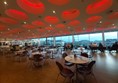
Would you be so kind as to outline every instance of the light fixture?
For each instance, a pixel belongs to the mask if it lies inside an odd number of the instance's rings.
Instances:
[[[24,24],[27,24],[27,22],[24,22]]]
[[[116,24],[111,24],[114,26]]]
[[[5,1],[4,0],[4,4],[7,5],[7,2]]]
[[[7,29],[10,30],[10,28]]]
[[[99,22],[102,23],[102,21]]]
[[[56,14],[56,13],[53,9],[53,13]]]
[[[52,26],[50,23],[50,28]]]

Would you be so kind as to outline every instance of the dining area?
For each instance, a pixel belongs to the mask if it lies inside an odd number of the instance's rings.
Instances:
[[[4,80],[8,79],[9,83],[14,82],[12,81],[16,82],[18,79],[18,78],[20,79],[18,83],[24,83],[27,81],[29,81],[29,83],[32,83],[32,81],[42,83],[100,83],[107,82],[110,80],[105,80],[110,76],[113,76],[118,74],[114,72],[113,75],[110,74],[110,72],[107,72],[105,68],[107,67],[103,64],[105,64],[107,63],[103,61],[105,61],[109,62],[104,56],[113,58],[113,61],[115,61],[112,55],[106,56],[110,53],[109,52],[102,56],[97,54],[89,54],[92,52],[88,51],[87,52],[85,51],[81,52],[80,49],[76,49],[77,52],[75,52],[73,48],[73,50],[66,50],[65,52],[63,49],[61,53],[58,48],[54,48],[56,54],[57,55],[53,54],[53,58],[54,57],[52,60],[52,52],[50,52],[49,47],[45,47],[38,49],[37,49],[33,47],[33,49],[22,49],[17,51],[11,52],[10,56],[6,58],[7,54],[0,56],[0,64],[2,69],[0,69],[1,74],[0,77],[2,79],[0,79],[3,83],[7,82]],[[108,69],[111,71],[116,71],[113,69],[117,68],[116,63],[112,69],[111,70],[108,65]],[[102,78],[102,76],[100,75],[102,75],[107,78]],[[5,75],[7,72],[8,74],[6,77]],[[116,81],[114,76],[114,82]],[[111,83],[112,83],[112,81],[108,82]],[[89,56],[93,55],[92,56],[92,57]],[[5,74],[3,74],[4,71]],[[103,73],[106,72],[106,74]],[[53,49],[52,47],[51,50]],[[13,65],[8,65],[11,64]],[[19,74],[18,72],[19,70]],[[11,78],[9,79],[7,78]]]

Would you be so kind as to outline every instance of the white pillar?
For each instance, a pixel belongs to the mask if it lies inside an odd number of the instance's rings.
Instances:
[[[104,31],[102,31],[102,42],[105,47],[105,42]]]
[[[75,41],[74,39],[74,35],[72,35],[72,41],[73,45]]]
[[[53,39],[53,46],[56,46],[56,41],[54,36]]]
[[[117,33],[117,42],[118,40],[118,31]]]

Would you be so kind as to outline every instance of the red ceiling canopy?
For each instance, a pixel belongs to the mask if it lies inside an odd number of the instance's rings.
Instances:
[[[53,28],[51,27],[47,27],[44,29],[51,31],[49,30],[53,30]]]
[[[43,3],[42,3],[38,0],[17,0],[17,4],[23,9],[28,12],[32,14],[42,14],[44,12],[45,8]]]
[[[66,10],[63,12],[62,13],[62,18],[66,20],[72,20],[76,18],[80,15],[80,13],[78,9],[69,9],[71,10]]]
[[[104,22],[102,26],[102,27],[106,27],[105,28],[112,25],[112,22]]]
[[[54,27],[61,29],[65,28],[66,26],[63,24],[58,24]]]
[[[74,27],[78,26],[80,23],[80,21],[76,20],[74,20],[70,22],[69,21],[68,25]]]
[[[36,20],[32,22],[33,25],[39,27],[45,27],[45,24],[42,22],[38,20]]]
[[[30,29],[34,29],[35,27],[33,25],[29,24],[23,24],[25,25],[21,25],[25,28]]]
[[[69,0],[48,0],[50,3],[55,5],[60,6],[67,4],[71,1]]]
[[[43,19],[48,23],[53,24],[55,24],[59,22],[59,19],[55,16],[48,16]]]
[[[115,12],[110,15],[109,16],[108,18],[111,19],[118,19],[118,12]]]
[[[45,32],[45,29],[37,29],[40,33]]]
[[[18,10],[13,9],[9,9],[5,11],[6,14],[11,17],[19,20],[27,20],[28,18],[28,17],[25,13]]]
[[[0,31],[3,30],[5,30],[7,26],[3,24],[0,23]]]
[[[17,24],[18,22],[17,21],[10,18],[4,17],[0,17],[0,21],[4,23],[11,24]]]
[[[112,6],[112,0],[96,0],[96,1],[88,5],[86,11],[88,14],[97,14],[104,11],[110,7]]]
[[[100,16],[91,16],[93,17],[89,17],[86,21],[87,24],[93,24],[98,22],[103,18]]]

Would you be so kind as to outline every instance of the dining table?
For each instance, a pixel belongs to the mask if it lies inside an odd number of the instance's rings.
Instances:
[[[78,56],[73,54],[74,55],[69,55],[65,57],[65,60],[71,63],[74,63],[75,65],[75,83],[80,83],[80,81],[78,79],[78,75],[77,68],[78,66],[76,65],[88,63],[90,62],[90,59],[82,56]]]

